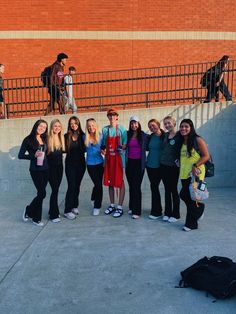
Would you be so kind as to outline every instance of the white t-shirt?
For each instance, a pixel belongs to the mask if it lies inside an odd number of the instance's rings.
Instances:
[[[64,84],[67,85],[67,91],[66,89],[65,94],[68,98],[72,98],[73,96],[73,87],[72,82],[73,84],[72,76],[68,74],[68,76],[67,74],[64,78]]]

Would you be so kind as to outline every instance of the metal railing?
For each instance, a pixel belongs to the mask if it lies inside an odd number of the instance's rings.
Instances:
[[[147,68],[143,68],[113,71],[82,73],[77,74],[73,76],[73,94],[78,108],[78,112],[85,111],[102,111],[112,106],[120,108],[124,108],[150,107],[162,105],[171,105],[203,102],[206,97],[207,89],[200,84],[201,78],[208,69],[215,65],[215,62]],[[41,77],[28,77],[26,78],[4,79],[4,95],[8,118],[26,117],[38,115],[44,115],[50,101],[48,88],[43,87]],[[235,72],[235,60],[230,60],[224,75],[224,80],[233,99],[236,95]],[[220,101],[224,98],[220,92]]]

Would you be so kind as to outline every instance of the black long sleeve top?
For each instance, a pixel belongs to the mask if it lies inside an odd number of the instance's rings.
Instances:
[[[48,168],[48,162],[46,154],[46,145],[40,145],[36,148],[33,148],[32,145],[30,145],[28,137],[26,137],[23,141],[18,154],[18,158],[21,159],[30,160],[30,165],[29,170],[32,171],[40,171],[47,170]],[[43,165],[41,166],[37,166],[37,159],[35,156],[36,151],[38,150],[40,149],[45,152],[45,156],[44,158]]]

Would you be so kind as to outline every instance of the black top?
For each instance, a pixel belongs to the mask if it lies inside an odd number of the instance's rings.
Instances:
[[[50,168],[54,166],[59,166],[63,165],[63,157],[62,159],[63,154],[62,149],[59,149],[55,150],[49,154],[47,155],[48,161],[49,166]]]
[[[167,132],[163,140],[163,147],[161,157],[161,161],[160,159],[161,164],[168,166],[177,166],[176,164],[176,160],[180,161],[179,160],[180,156],[180,152],[182,141],[182,140],[180,135],[178,131],[173,138],[169,138],[169,133]]]
[[[67,147],[67,153],[65,161],[67,163],[71,163],[84,164],[85,166],[85,149],[84,138],[84,134],[80,134],[82,135],[79,135],[76,141],[72,141],[69,148]],[[65,134],[65,142],[67,146],[67,141],[68,136],[69,135]]]
[[[30,160],[30,166],[29,170],[32,171],[40,171],[47,170],[48,168],[48,161],[46,155],[46,148],[47,150],[46,144],[40,145],[36,148],[33,148],[29,141],[29,139],[27,136],[23,141],[19,152],[18,154],[18,158],[21,159]],[[35,154],[37,150],[41,150],[45,152],[45,156],[44,158],[43,165],[41,166],[37,166],[37,159],[35,156]]]

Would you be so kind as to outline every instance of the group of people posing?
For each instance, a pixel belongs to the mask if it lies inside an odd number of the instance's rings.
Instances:
[[[39,226],[43,226],[42,217],[42,204],[46,194],[46,188],[48,181],[51,189],[49,212],[49,219],[56,224],[61,221],[58,203],[58,193],[63,174],[63,156],[65,152],[65,170],[68,186],[65,198],[64,218],[75,219],[79,212],[79,197],[81,183],[87,167],[88,173],[94,185],[91,193],[92,215],[99,215],[102,206],[103,192],[103,185],[108,186],[110,202],[104,213],[119,219],[123,214],[123,204],[125,193],[124,174],[125,172],[129,187],[129,213],[133,219],[139,219],[142,213],[142,195],[141,186],[145,170],[150,181],[151,197],[151,209],[149,218],[153,220],[160,219],[172,223],[176,222],[180,217],[180,198],[185,202],[187,209],[186,221],[183,230],[188,231],[198,228],[198,221],[204,213],[204,204],[200,202],[197,203],[191,199],[189,188],[192,175],[204,181],[205,169],[204,165],[210,158],[206,142],[196,133],[193,123],[189,118],[181,121],[179,131],[176,130],[176,120],[171,116],[165,117],[163,121],[165,131],[161,129],[159,120],[152,119],[147,123],[151,134],[147,134],[142,130],[140,121],[137,116],[130,117],[128,132],[118,121],[119,113],[114,107],[107,111],[109,124],[100,131],[94,118],[87,119],[85,134],[82,129],[80,121],[77,116],[70,117],[65,135],[64,136],[62,124],[57,118],[51,121],[49,132],[47,122],[41,119],[34,124],[31,132],[23,141],[18,155],[19,159],[30,159],[30,174],[38,194],[24,210],[23,215],[24,222],[32,219],[33,223]],[[165,190],[165,209],[162,208],[159,186],[162,180]],[[180,177],[183,186],[179,195],[178,191],[178,181]],[[118,199],[117,205],[115,201],[116,188]]]

